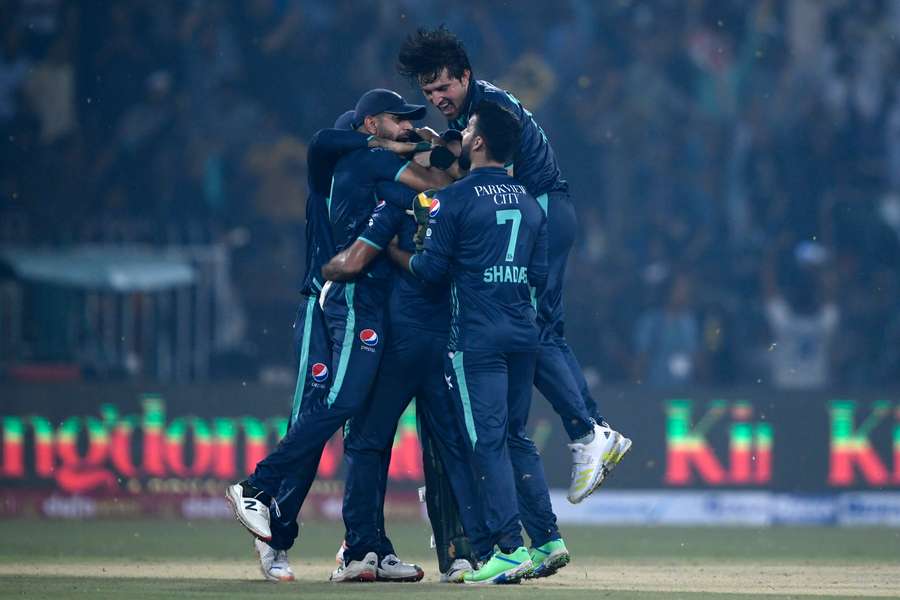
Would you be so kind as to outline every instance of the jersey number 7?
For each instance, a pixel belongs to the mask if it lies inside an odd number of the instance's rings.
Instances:
[[[496,212],[496,220],[498,225],[502,225],[510,220],[512,223],[505,261],[511,263],[514,259],[516,246],[521,220],[521,213],[519,209],[505,209]]]

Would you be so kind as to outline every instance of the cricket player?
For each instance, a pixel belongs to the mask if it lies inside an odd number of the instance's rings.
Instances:
[[[327,393],[313,392],[307,406],[301,405],[287,433],[273,452],[261,461],[248,479],[228,487],[226,497],[232,505],[237,519],[256,537],[272,546],[280,563],[286,563],[278,553],[284,543],[273,534],[270,523],[281,520],[282,511],[278,499],[287,496],[298,511],[309,490],[325,443],[346,421],[361,410],[375,375],[381,356],[380,333],[391,280],[390,264],[384,260],[374,262],[357,280],[338,284],[324,283],[317,300],[327,334],[328,362],[316,363],[310,371],[313,380],[328,381]],[[399,181],[420,190],[444,185],[451,180],[444,172],[423,167],[382,148],[363,147],[342,156],[335,162],[329,193],[324,203],[329,225],[319,239],[329,236],[335,253],[351,245],[366,226],[376,204],[374,193],[377,182],[386,180]],[[352,125],[359,133],[395,141],[407,140],[412,129],[411,120],[423,118],[425,106],[409,105],[398,93],[377,88],[362,95],[354,110]],[[382,567],[374,552],[364,558],[365,568],[359,568],[355,579],[373,582]],[[382,576],[389,578],[393,575],[393,567],[386,565]],[[313,318],[316,314],[315,305],[307,300],[307,309]],[[310,343],[318,341],[310,331]],[[321,218],[312,227],[321,227]],[[276,518],[270,519],[270,506]]]
[[[345,439],[345,459],[349,464],[343,513],[347,531],[342,561],[357,560],[373,549],[381,556],[394,551],[379,525],[383,522],[383,501],[387,479],[378,467],[387,464],[399,417],[415,397],[426,468],[426,501],[433,526],[443,582],[458,582],[472,569],[477,555],[490,554],[491,546],[481,516],[465,435],[454,412],[455,405],[444,380],[443,359],[446,352],[450,319],[450,294],[446,284],[432,285],[423,283],[404,269],[396,278],[388,309],[388,341],[370,401],[365,411],[355,418]],[[398,184],[379,185],[378,196],[383,199],[373,214],[368,228],[351,247],[336,255],[322,270],[328,281],[345,281],[357,277],[397,235],[401,249],[415,251],[416,221],[406,214],[416,192]],[[449,483],[451,492],[445,495],[434,493]],[[457,512],[462,522],[461,527],[454,529]],[[442,506],[441,502],[453,502],[453,507]]]
[[[307,156],[308,185],[309,191],[306,206],[306,270],[300,289],[301,300],[294,325],[294,344],[299,363],[297,380],[289,420],[289,427],[297,418],[301,410],[316,405],[327,391],[327,383],[331,360],[331,352],[322,311],[318,304],[318,297],[324,281],[321,277],[321,267],[334,253],[334,249],[326,205],[335,164],[342,155],[359,149],[383,147],[401,155],[415,150],[414,144],[375,137],[351,129],[353,110],[341,114],[334,125],[334,129],[323,129],[316,133],[310,141]],[[280,513],[273,518],[271,524],[272,538],[268,543],[254,537],[254,543],[263,576],[270,581],[293,581],[294,574],[288,563],[287,554],[299,532],[297,518],[300,506],[298,499],[306,495],[314,477],[319,458],[314,456],[302,480],[292,473],[284,479],[277,497]]]
[[[531,295],[542,291],[547,281],[547,223],[541,207],[522,184],[508,175],[505,166],[519,146],[521,128],[513,113],[493,103],[482,103],[472,107],[462,141],[462,156],[472,165],[467,177],[436,193],[429,212],[423,253],[412,255],[392,245],[391,257],[425,282],[440,282],[449,276],[451,288],[451,326],[444,375],[459,408],[472,450],[472,463],[492,548],[480,557],[480,568],[464,575],[465,584],[514,583],[533,570],[555,570],[567,563],[570,556],[559,534],[537,448],[525,433],[540,334]],[[520,528],[524,525],[534,547],[525,548]]]
[[[534,383],[560,416],[572,443],[573,465],[568,497],[571,503],[579,503],[597,488],[630,448],[631,440],[611,429],[599,413],[577,361],[565,340],[562,295],[566,264],[577,230],[575,211],[548,138],[532,116],[513,95],[485,81],[475,80],[465,48],[455,35],[442,26],[433,30],[421,29],[406,39],[399,52],[398,71],[422,91],[429,103],[436,107],[447,120],[450,127],[459,130],[465,128],[474,107],[486,101],[512,111],[522,128],[520,144],[507,165],[530,194],[536,198],[548,220],[549,273],[546,288],[538,299],[538,323],[541,333]]]

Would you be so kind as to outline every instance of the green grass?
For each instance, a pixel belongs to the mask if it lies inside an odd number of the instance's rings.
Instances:
[[[374,584],[339,587],[329,583],[303,583],[301,587],[294,585],[273,585],[263,581],[241,583],[200,580],[158,580],[140,579],[118,580],[99,578],[84,578],[62,577],[36,581],[31,577],[0,577],[0,598],[51,598],[55,600],[135,600],[207,600],[215,598],[232,598],[244,600],[267,600],[271,598],[328,598],[332,600],[359,600],[363,598],[395,598],[402,595],[433,600],[517,599],[522,598],[533,600],[549,598],[555,600],[597,599],[620,600],[712,600],[718,598],[729,600],[770,600],[774,597],[749,594],[646,592],[577,589],[559,590],[537,589],[528,585],[481,588],[435,584],[418,584],[401,588],[399,584]],[[810,596],[777,596],[809,600]],[[35,585],[40,585],[40,593],[35,592]]]
[[[563,535],[574,556],[609,561],[669,562],[742,561],[764,562],[857,563],[895,561],[900,557],[900,528],[820,528],[816,527],[772,528],[585,527],[563,526]],[[114,520],[78,522],[55,520],[0,520],[0,563],[33,560],[72,562],[116,560],[165,561],[178,559],[243,560],[248,556],[249,538],[235,521],[194,522],[137,520]],[[306,523],[292,555],[311,560],[331,560],[344,532],[338,523]],[[411,559],[424,560],[434,556],[428,545],[430,531],[424,523],[390,523],[389,532],[399,553]]]
[[[105,599],[128,600],[298,597],[341,599],[416,597],[443,600],[465,594],[467,598],[565,600],[577,598],[620,600],[714,600],[764,600],[774,598],[847,598],[860,596],[791,595],[711,592],[633,591],[588,582],[587,573],[618,565],[646,568],[650,565],[698,566],[699,573],[704,565],[747,565],[750,575],[754,565],[805,565],[816,566],[896,564],[900,555],[900,529],[777,528],[563,527],[564,535],[574,559],[566,580],[547,579],[542,587],[532,583],[498,588],[475,588],[427,583],[336,586],[319,579],[303,581],[293,585],[274,585],[261,581],[135,577],[120,579],[97,576],[97,568],[78,578],[72,574],[29,576],[29,564],[67,565],[125,563],[146,565],[178,562],[183,565],[211,563],[253,565],[249,536],[233,521],[201,522],[132,520],[83,522],[48,520],[2,520],[0,523],[0,598]],[[318,565],[319,573],[332,559],[343,532],[340,524],[305,524],[299,542],[290,555],[301,578],[305,562]],[[397,523],[389,525],[392,538],[401,555],[415,561],[434,561],[428,545],[429,531],[425,523]]]
[[[276,586],[263,581],[242,583],[201,580],[152,580],[138,579],[122,580],[63,577],[35,582],[31,577],[0,577],[0,598],[51,598],[55,600],[124,600],[208,600],[216,598],[231,598],[245,600],[267,600],[271,598],[327,598],[331,600],[359,600],[363,598],[395,598],[401,595],[432,600],[530,599],[574,600],[579,599],[600,600],[713,600],[720,597],[726,600],[770,600],[774,598],[793,598],[807,600],[818,596],[797,595],[785,596],[750,594],[647,592],[575,589],[557,590],[537,589],[528,585],[481,588],[435,584],[418,584],[400,589],[400,584],[374,584],[339,587],[329,583]],[[863,598],[858,596],[842,596],[839,598]],[[35,589],[36,584],[41,587],[38,594]]]

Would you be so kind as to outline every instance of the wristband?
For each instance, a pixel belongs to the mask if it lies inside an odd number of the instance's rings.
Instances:
[[[436,146],[432,151],[430,157],[430,165],[439,169],[445,170],[451,166],[458,158],[449,150],[443,146]]]

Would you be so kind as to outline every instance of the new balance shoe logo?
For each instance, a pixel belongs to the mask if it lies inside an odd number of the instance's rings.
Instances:
[[[255,506],[256,501],[252,499],[246,499],[244,500],[245,510],[252,511],[256,512],[257,510]]]

